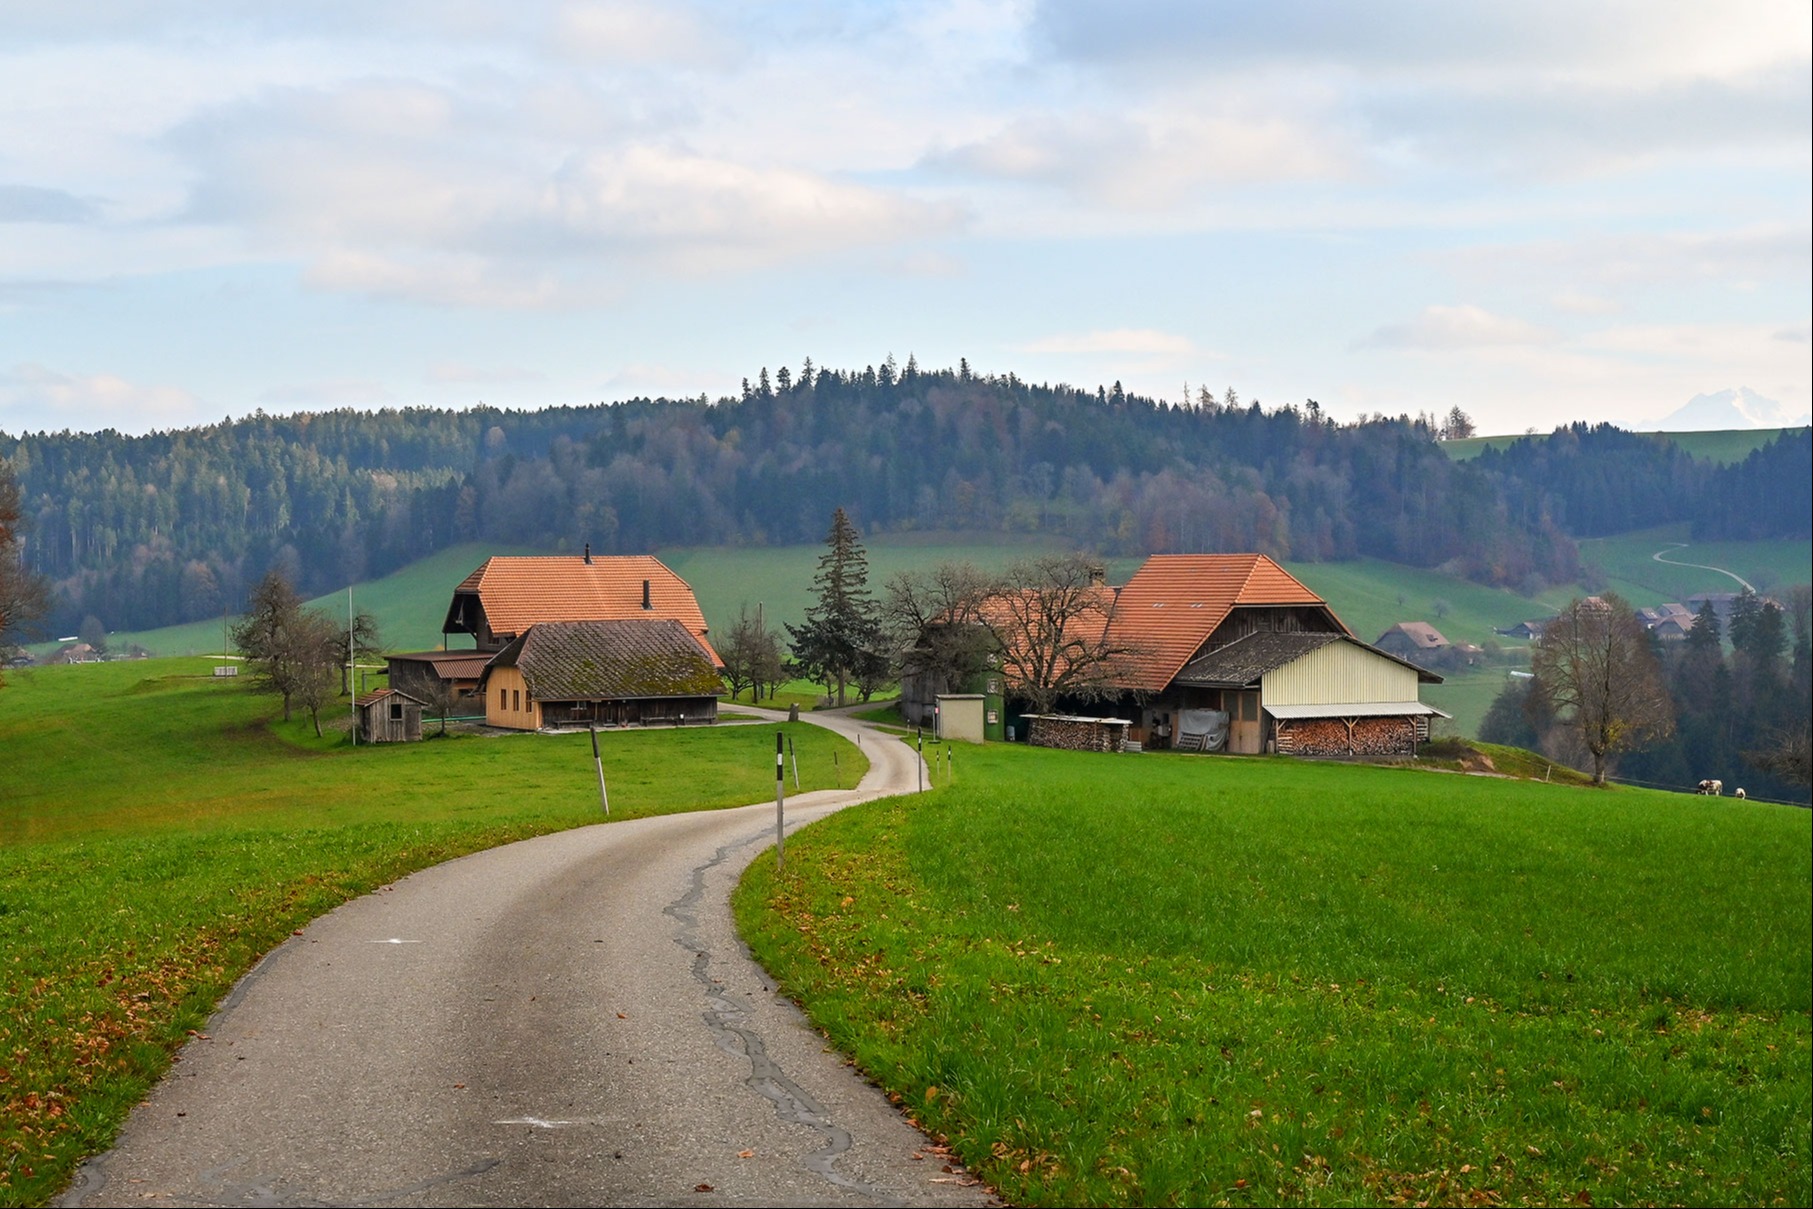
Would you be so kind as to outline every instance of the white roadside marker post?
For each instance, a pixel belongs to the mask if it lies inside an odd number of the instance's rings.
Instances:
[[[776,739],[776,844],[777,851],[776,870],[778,877],[784,870],[784,768],[783,733],[777,730]]]
[[[604,815],[608,818],[610,813],[605,778],[603,773],[595,720],[590,725],[591,744],[597,773],[602,807]]]

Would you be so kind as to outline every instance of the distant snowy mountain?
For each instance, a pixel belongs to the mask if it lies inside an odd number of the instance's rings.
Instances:
[[[1777,428],[1809,425],[1811,417],[1804,411],[1796,415],[1782,404],[1758,395],[1746,386],[1697,396],[1662,420],[1636,425],[1639,431],[1694,431]]]

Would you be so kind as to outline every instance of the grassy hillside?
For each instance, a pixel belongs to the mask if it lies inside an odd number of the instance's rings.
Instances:
[[[833,1041],[1013,1204],[1807,1204],[1813,1109],[1809,892],[1813,845],[1808,812],[1682,796],[1254,758],[1109,757],[993,747],[961,750],[956,787],[845,811],[790,840],[784,883],[765,857],[748,873],[734,905],[751,948]]]
[[[598,787],[587,736],[470,737],[351,749],[337,736],[318,742],[306,723],[268,725],[273,702],[209,674],[210,659],[172,659],[40,669],[12,677],[0,696],[0,1009],[0,1205],[41,1204],[64,1183],[81,1157],[107,1146],[125,1115],[169,1065],[169,1056],[253,961],[302,923],[343,901],[416,869],[510,840],[599,821]],[[721,727],[610,732],[601,739],[614,819],[742,804],[773,795],[772,727]],[[791,729],[806,789],[846,785],[867,766],[859,749],[804,725]]]
[[[1770,442],[1787,429],[1742,429],[1645,434],[1673,442],[1694,456],[1725,465],[1741,462],[1753,451]],[[1503,450],[1522,438],[1522,434],[1476,437],[1443,442],[1442,447],[1457,461],[1471,460],[1487,447]]]
[[[1802,540],[1735,542],[1694,542],[1687,525],[1672,525],[1613,537],[1582,540],[1579,544],[1582,563],[1603,573],[1609,586],[1641,606],[1680,600],[1693,593],[1738,591],[1737,582],[1714,571],[1671,564],[1690,563],[1723,568],[1741,576],[1766,593],[1792,585],[1813,582],[1813,542]],[[1656,561],[1658,552],[1668,561]]]

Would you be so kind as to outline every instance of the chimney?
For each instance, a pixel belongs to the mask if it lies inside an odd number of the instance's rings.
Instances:
[[[584,546],[584,563],[587,565],[592,565],[591,551],[589,541]]]
[[[651,597],[651,581],[645,578],[642,585],[642,609],[647,610],[652,610]]]

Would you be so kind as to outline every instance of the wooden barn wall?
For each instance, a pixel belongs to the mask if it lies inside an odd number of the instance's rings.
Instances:
[[[519,729],[538,729],[541,724],[538,704],[532,700],[525,681],[519,670],[513,667],[495,667],[491,671],[487,684],[485,705],[487,725]],[[517,693],[521,694],[521,709],[512,708]]]
[[[1262,679],[1263,699],[1266,705],[1307,705],[1331,703],[1396,702],[1418,700],[1418,677],[1414,670],[1346,642],[1334,642],[1268,674]]]

